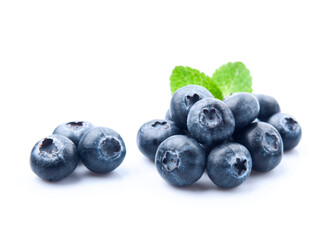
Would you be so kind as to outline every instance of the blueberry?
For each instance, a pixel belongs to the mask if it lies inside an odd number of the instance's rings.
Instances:
[[[242,128],[246,126],[255,120],[258,116],[260,107],[259,108],[259,103],[257,99],[253,94],[245,92],[240,92],[242,93],[235,93],[224,99],[224,103],[229,107],[233,114],[235,119],[235,126],[236,130]]]
[[[71,174],[75,169],[79,161],[77,149],[74,143],[69,139],[63,136],[54,134],[50,136],[43,139],[36,143],[31,152],[30,160],[30,164],[33,172],[41,178],[46,180],[53,181],[57,181],[63,179]]]
[[[140,128],[137,135],[137,145],[139,149],[144,155],[150,159],[154,160],[157,149],[160,144],[166,139],[171,136],[179,134],[183,134],[183,132],[179,129],[175,123],[169,120],[162,120],[156,119],[143,124]]]
[[[176,91],[173,95],[170,104],[171,119],[182,129],[186,129],[187,127],[187,116],[189,111],[193,104],[200,100],[204,98],[208,98],[212,97],[213,99],[213,95],[205,88],[201,86],[195,85],[189,85],[181,88]]]
[[[260,107],[260,109],[258,117],[261,121],[266,121],[273,115],[279,112],[280,112],[280,107],[278,103],[275,98],[267,95],[259,94],[254,94],[258,100]]]
[[[110,172],[117,168],[122,162],[126,154],[126,148],[123,140],[119,134],[115,131],[109,128],[101,127],[95,127],[88,131],[81,139],[78,146],[80,157],[83,163],[87,168],[93,172],[98,173],[105,173]]]
[[[204,98],[196,103],[192,106],[188,115],[187,122],[188,130],[191,136],[196,139],[201,143],[208,146],[212,146],[230,138],[234,131],[235,126],[235,122],[234,117],[231,111],[227,105],[223,102],[217,99],[213,98]]]
[[[279,132],[282,138],[284,146],[284,151],[287,151],[292,149],[297,146],[301,139],[302,133],[301,127],[294,117],[288,114],[282,113],[278,113],[269,118],[268,123],[275,127]]]
[[[170,109],[168,109],[166,113],[165,118],[167,120],[173,121],[171,116]]]
[[[190,138],[184,135],[175,135],[168,138],[159,145],[155,158],[155,164],[158,171],[162,178],[166,180],[169,183],[176,186],[185,186],[190,185],[197,181],[201,177],[205,170],[206,164],[206,159],[204,151],[202,147],[198,143],[195,139]]]
[[[271,125],[267,123],[263,122],[254,122],[241,131],[239,138],[238,136],[238,141],[246,147],[249,151],[252,157],[252,169],[258,171],[262,172],[266,172],[271,170],[277,166],[280,162],[283,154],[283,142],[281,137],[278,131]]]
[[[207,165],[206,169],[209,176],[213,183],[222,188],[232,188],[237,186],[243,183],[247,178],[250,174],[252,167],[252,159],[250,154],[248,150],[242,145],[238,143],[229,142],[225,142],[214,148],[210,153],[208,157]]]
[[[94,127],[90,122],[86,121],[72,121],[74,122],[70,122],[59,125],[53,132],[53,134],[57,134],[62,135],[68,138],[73,141],[76,146],[78,146],[78,144],[82,136],[89,130]]]

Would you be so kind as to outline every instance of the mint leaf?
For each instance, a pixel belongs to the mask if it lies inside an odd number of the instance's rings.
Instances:
[[[189,67],[180,66],[176,66],[173,71],[171,76],[170,77],[170,86],[172,95],[177,89],[178,89],[184,86],[189,85],[198,85],[202,86],[206,88],[212,93],[215,98],[222,100],[223,98],[222,92],[215,82],[208,76],[205,74],[195,69],[193,69]]]
[[[217,84],[221,91],[224,96],[228,96],[232,93],[239,92],[252,92],[252,78],[250,75],[250,71],[246,68],[244,64],[240,62],[233,63],[228,63],[222,66],[216,70],[211,79]]]

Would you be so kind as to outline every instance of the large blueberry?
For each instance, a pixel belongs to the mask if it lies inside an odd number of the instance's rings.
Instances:
[[[170,106],[170,111],[172,120],[182,129],[186,129],[187,127],[187,116],[190,109],[193,105],[195,103],[200,100],[204,98],[213,98],[213,95],[205,88],[201,86],[195,85],[187,85],[177,90],[173,95],[171,99]]]
[[[187,121],[188,130],[191,136],[196,139],[201,143],[210,146],[221,142],[230,138],[234,131],[235,127],[235,122],[234,117],[230,109],[224,102],[214,98],[204,98],[193,105],[189,112],[188,116]]]
[[[202,147],[198,143],[195,139],[190,138],[184,135],[175,135],[168,138],[161,143],[157,151],[155,159],[155,164],[158,171],[162,178],[166,180],[169,183],[176,186],[185,186],[190,185],[197,181],[201,177],[205,170],[206,164],[206,159],[204,151]]]
[[[86,167],[93,172],[98,173],[105,173],[110,172],[117,168],[122,162],[126,154],[126,148],[123,140],[119,134],[115,131],[109,128],[101,127],[95,127],[88,131],[81,139],[79,143],[78,148],[81,160]]]
[[[208,157],[207,166],[207,172],[209,176],[213,183],[222,188],[232,188],[237,186],[243,183],[247,178],[250,174],[252,167],[252,159],[250,154],[248,150],[242,145],[238,143],[226,142],[219,145],[213,149],[210,153]]]
[[[251,169],[262,172],[266,172],[271,170],[277,166],[280,162],[283,154],[283,142],[281,137],[278,131],[271,125],[267,123],[263,122],[254,122],[241,131],[239,138],[238,136],[238,141],[246,147],[249,151],[252,157],[252,161],[253,165]]]
[[[235,126],[236,130],[244,127],[255,120],[258,116],[260,107],[259,108],[259,103],[257,99],[253,94],[245,92],[240,92],[242,93],[235,93],[224,99],[224,103],[229,107],[233,114],[235,119]]]
[[[154,160],[157,149],[160,144],[166,139],[171,136],[179,134],[183,134],[183,132],[179,129],[175,123],[169,120],[164,120],[156,119],[143,124],[140,128],[137,135],[137,145],[139,149],[144,155],[150,159]]]
[[[301,127],[300,125],[294,117],[288,114],[282,113],[278,113],[269,118],[268,123],[275,127],[279,132],[282,138],[284,146],[284,150],[287,151],[292,149],[297,146],[301,139],[302,133]]]
[[[30,164],[33,172],[43,179],[51,181],[57,181],[63,179],[71,174],[75,169],[79,161],[77,149],[75,145],[72,141],[67,138],[63,136],[54,134],[41,140],[36,143],[31,152],[30,160]]]
[[[266,121],[273,115],[279,112],[280,112],[280,107],[277,101],[274,97],[266,95],[260,94],[254,94],[258,100],[260,107],[260,109],[258,117],[261,121]]]
[[[71,121],[73,122],[69,122],[62,124],[55,128],[55,129],[53,132],[53,134],[57,134],[62,135],[68,138],[73,141],[76,146],[78,146],[78,144],[81,138],[86,132],[94,127],[90,122],[86,121]]]

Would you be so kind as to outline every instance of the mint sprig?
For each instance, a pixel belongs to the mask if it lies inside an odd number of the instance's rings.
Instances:
[[[216,70],[212,77],[210,77],[203,73],[195,69],[189,67],[179,66],[175,67],[170,78],[170,86],[172,94],[178,89],[184,86],[189,85],[198,85],[202,86],[206,88],[213,94],[215,98],[222,100],[224,97],[228,96],[233,93],[238,92],[252,92],[252,78],[249,71],[242,62],[237,62],[231,63],[231,62],[221,66],[221,67]]]
[[[231,62],[221,66],[221,67],[216,70],[212,77],[213,80],[221,90],[224,96],[228,96],[232,93],[239,92],[252,92],[252,77],[250,76],[250,72],[243,63],[239,62],[231,63]]]
[[[202,86],[206,88],[212,93],[215,98],[222,99],[223,97],[222,92],[215,82],[208,76],[205,74],[195,69],[193,69],[189,67],[188,67],[179,66],[175,67],[170,78],[170,86],[172,94],[178,89],[184,86],[189,85],[198,85]]]

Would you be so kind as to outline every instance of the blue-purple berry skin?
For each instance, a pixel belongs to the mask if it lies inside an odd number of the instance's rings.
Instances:
[[[259,103],[257,99],[253,94],[245,92],[242,92],[238,93],[234,93],[226,98],[222,101],[229,107],[233,114],[235,119],[235,126],[236,130],[239,130],[246,126],[252,122],[258,117],[260,108]]]
[[[258,100],[260,108],[258,119],[262,121],[266,121],[273,115],[279,112],[280,112],[280,106],[276,99],[274,97],[262,94],[254,94],[255,96]]]
[[[263,172],[267,172],[275,168],[280,162],[282,158],[283,154],[283,142],[280,133],[271,125],[267,123],[263,122],[254,122],[242,130],[237,138],[238,142],[245,146],[249,151],[252,157],[252,169],[256,171]]]
[[[73,122],[68,122],[57,126],[53,132],[53,134],[57,134],[62,135],[68,138],[72,141],[73,141],[76,146],[78,146],[78,144],[81,138],[86,132],[94,127],[90,122],[86,121],[71,121]]]
[[[201,143],[207,146],[213,146],[218,144],[224,141],[229,140],[233,133],[235,128],[235,120],[233,115],[230,109],[224,102],[214,98],[205,98],[195,103],[193,106],[192,106],[188,115],[187,122],[188,131],[190,135]]]
[[[269,118],[268,123],[275,127],[279,132],[282,138],[284,146],[284,151],[288,151],[296,147],[299,143],[301,139],[302,135],[302,130],[300,125],[296,119],[292,116],[288,114],[284,113],[279,113],[275,114]]]
[[[170,184],[181,187],[190,185],[196,182],[203,174],[205,170],[206,164],[206,157],[203,149],[195,139],[188,137],[184,135],[175,135],[168,138],[159,145],[155,158],[155,163],[157,170],[163,179]]]
[[[77,148],[73,142],[69,139],[61,135],[54,134],[37,142],[31,151],[30,162],[31,167],[34,173],[44,180],[53,181],[58,181],[63,179],[70,175],[75,169],[77,165],[79,160]]]
[[[197,85],[188,85],[178,89],[173,95],[171,99],[170,105],[170,109],[171,119],[177,124],[180,129],[187,129],[187,118],[190,108],[198,101],[204,98],[214,98],[212,94],[205,88],[201,86]]]
[[[165,118],[167,120],[173,121],[171,116],[170,109],[168,109],[166,113]]]
[[[154,161],[156,152],[158,147],[163,141],[169,137],[174,135],[183,134],[183,132],[179,129],[175,123],[169,120],[155,119],[142,125],[139,130],[137,136],[137,145],[140,151],[148,158]]]
[[[123,161],[125,157],[126,153],[126,147],[124,142],[121,136],[117,132],[112,129],[104,127],[95,127],[86,132],[79,142],[78,149],[81,160],[84,165],[91,171],[97,173],[107,173],[112,171],[116,169]]]
[[[230,142],[224,142],[213,149],[210,153],[208,157],[207,164],[207,172],[209,177],[213,183],[222,188],[231,188],[236,187],[243,183],[247,179],[251,172],[252,166],[252,159],[250,154],[248,150],[242,145],[238,143]]]

